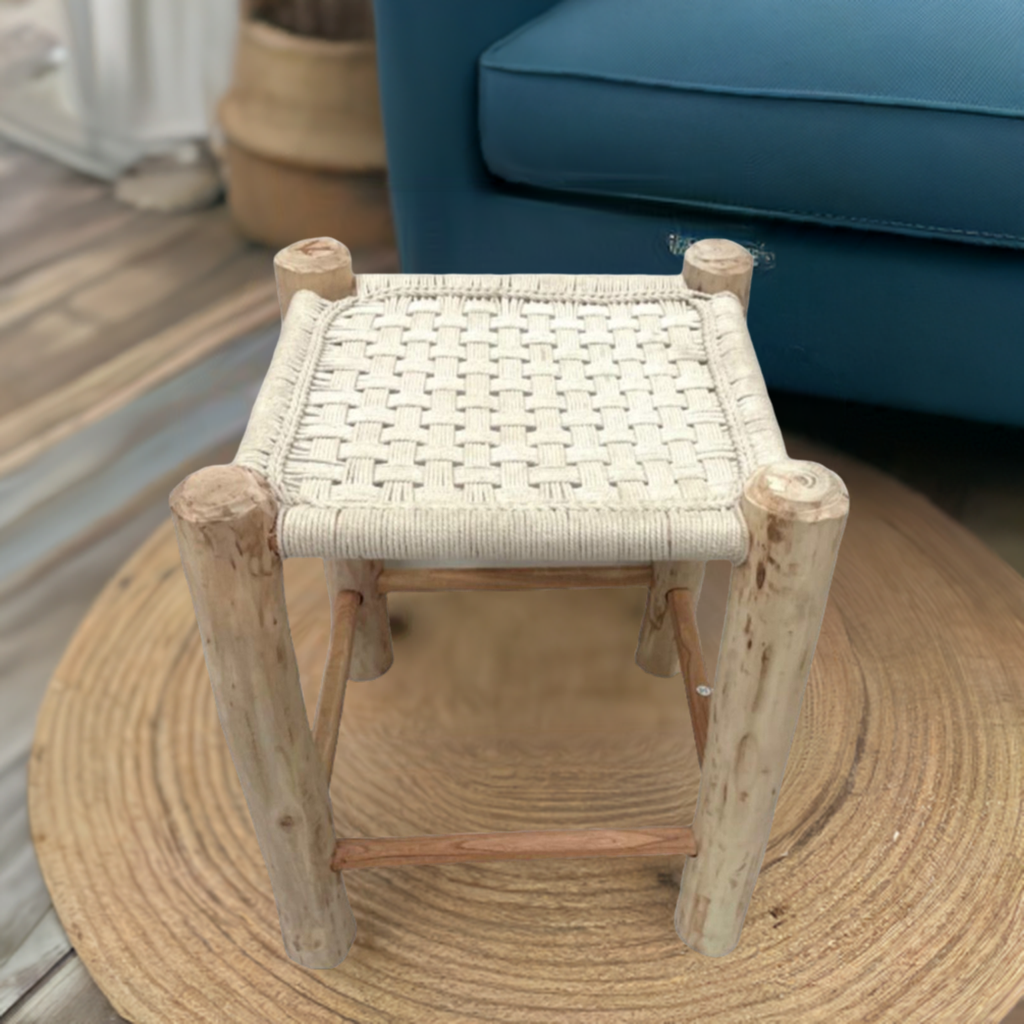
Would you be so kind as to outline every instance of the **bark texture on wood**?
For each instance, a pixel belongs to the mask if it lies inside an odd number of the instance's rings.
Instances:
[[[737,243],[723,239],[703,239],[690,246],[684,254],[683,278],[689,289],[711,294],[729,291],[739,298],[745,314],[748,309],[754,262],[751,252]]]
[[[668,599],[669,592],[675,589],[683,589],[691,592],[694,608],[697,604],[704,573],[704,564],[697,562],[654,563],[653,573],[636,653],[636,664],[651,675],[669,678],[680,672],[680,663]]]
[[[288,623],[281,562],[275,538],[276,503],[265,479],[239,466],[212,466],[194,473],[173,490],[170,501],[182,560],[191,595],[221,724],[244,792],[275,895],[285,946],[292,959],[306,967],[331,968],[345,958],[355,934],[355,923],[342,882],[329,866],[335,843],[327,783],[309,728]]]
[[[741,507],[752,537],[748,557],[733,573],[711,707],[711,718],[694,826],[698,854],[684,868],[676,914],[676,931],[691,948],[710,956],[722,956],[736,947],[762,863],[822,619],[849,506],[846,488],[837,475],[815,463],[788,461],[758,470],[746,484]]]

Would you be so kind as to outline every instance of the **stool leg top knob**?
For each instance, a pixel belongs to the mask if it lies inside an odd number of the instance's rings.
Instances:
[[[274,262],[282,315],[286,313],[292,297],[296,291],[307,289],[330,301],[335,301],[353,294],[356,286],[350,250],[339,241],[328,237],[318,237],[299,241],[281,250],[276,254]]]
[[[828,468],[813,462],[789,460],[762,467],[751,476],[744,488],[745,500],[768,514],[804,522],[816,522],[832,519],[845,519],[849,509],[849,496],[843,480]]]

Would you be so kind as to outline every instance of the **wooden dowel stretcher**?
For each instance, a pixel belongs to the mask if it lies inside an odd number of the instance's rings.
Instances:
[[[366,868],[535,859],[696,855],[696,846],[692,830],[684,827],[649,827],[628,829],[555,830],[459,834],[380,838],[346,838],[337,842],[331,865],[335,872]]]
[[[703,659],[692,594],[684,589],[674,589],[668,592],[668,602],[673,621],[677,646],[686,692],[692,727],[699,763],[702,767],[709,728],[711,689],[708,685],[705,665]]]
[[[587,589],[638,586],[648,587],[651,582],[652,570],[650,565],[627,566],[542,568],[385,568],[380,574],[377,584],[380,593],[455,590],[510,591],[541,589]]]

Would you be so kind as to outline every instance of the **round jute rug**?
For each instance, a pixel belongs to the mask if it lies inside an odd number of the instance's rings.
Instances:
[[[161,527],[112,580],[80,628],[52,682],[39,722],[30,781],[32,828],[42,867],[61,919],[87,967],[119,1013],[139,1024],[488,1021],[516,1024],[663,1022],[995,1022],[1024,994],[1024,581],[958,526],[893,481],[847,461],[800,449],[835,467],[847,481],[853,506],[772,837],[739,948],[721,961],[701,958],[677,941],[672,922],[681,863],[670,858],[459,865],[358,871],[346,878],[360,930],[349,960],[331,972],[303,970],[285,958],[268,881],[218,722],[172,529]],[[648,678],[631,664],[644,596],[642,592],[408,595],[394,601],[396,666],[380,681],[350,684],[332,793],[340,833],[374,835],[564,827],[686,824],[695,804],[698,775],[681,681]],[[329,626],[320,564],[296,561],[286,567],[291,619],[309,704],[312,708]],[[707,647],[712,649],[724,595],[722,572],[711,572],[701,609]]]

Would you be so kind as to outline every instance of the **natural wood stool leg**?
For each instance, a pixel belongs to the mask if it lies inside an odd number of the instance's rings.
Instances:
[[[336,301],[355,293],[356,287],[350,252],[344,245],[332,238],[320,237],[297,242],[276,253],[274,263],[280,308],[283,319],[295,293],[300,290],[309,290],[330,301]]]
[[[324,562],[327,579],[333,602],[337,594],[348,591],[359,592],[362,601],[356,611],[354,635],[348,679],[359,681],[375,679],[387,672],[393,662],[393,650],[386,595],[379,592],[378,582],[384,563],[377,561],[338,560],[329,559]]]
[[[758,470],[746,484],[741,505],[750,533],[750,549],[746,559],[733,573],[711,707],[711,718],[694,826],[697,856],[685,862],[675,920],[678,934],[690,947],[711,957],[730,953],[738,941],[763,858],[827,598],[849,504],[846,488],[836,475],[818,464],[788,461]]]
[[[691,723],[699,764],[703,765],[708,729],[711,690],[708,685],[695,614],[696,605],[694,595],[688,590],[676,589],[669,592],[668,600],[686,692]]]
[[[331,629],[325,666],[313,726],[314,744],[324,766],[328,787],[332,776],[347,684],[349,678],[356,619],[361,598],[357,592],[351,591],[332,592],[330,596],[331,606]]]
[[[307,967],[329,968],[344,960],[357,928],[341,878],[329,868],[335,844],[327,784],[309,729],[287,617],[281,560],[275,540],[276,503],[268,484],[259,475],[238,466],[213,466],[192,474],[175,489],[170,498],[184,570],[189,585],[220,720],[246,798],[277,903],[285,948],[292,959]]]
[[[672,677],[681,670],[671,613],[668,604],[668,593],[675,588],[689,590],[696,606],[704,573],[704,564],[697,562],[667,562],[653,564],[651,582],[635,658],[637,665],[647,673],[662,677]]]
[[[702,239],[689,246],[684,255],[683,278],[688,288],[708,294],[717,294],[724,291],[731,291],[740,300],[745,315],[748,309],[754,263],[752,255],[745,247],[727,239]]]

